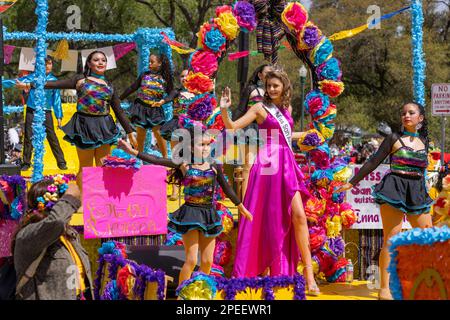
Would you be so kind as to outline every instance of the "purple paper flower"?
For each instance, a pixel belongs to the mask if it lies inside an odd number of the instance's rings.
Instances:
[[[319,144],[320,144],[321,141],[316,132],[307,135],[306,136],[303,142],[304,145],[311,146],[315,146]]]
[[[257,24],[256,19],[256,15],[255,11],[254,6],[246,1],[237,1],[234,6],[233,13],[237,20],[238,25],[241,27],[242,31],[246,32],[253,31],[256,27]]]
[[[309,26],[305,28],[303,36],[303,42],[310,48],[314,48],[320,41],[322,36],[321,35],[318,28],[315,26]]]
[[[335,255],[339,257],[340,256],[343,254],[345,246],[345,244],[342,238],[341,237],[338,237],[334,238],[329,238],[327,241],[329,247],[331,251],[333,251]]]

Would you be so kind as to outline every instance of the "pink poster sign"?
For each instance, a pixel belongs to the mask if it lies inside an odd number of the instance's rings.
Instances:
[[[119,237],[166,234],[167,230],[166,172],[166,168],[159,166],[148,166],[141,167],[136,173],[132,169],[92,167],[83,168],[83,202],[84,238],[98,238]]]

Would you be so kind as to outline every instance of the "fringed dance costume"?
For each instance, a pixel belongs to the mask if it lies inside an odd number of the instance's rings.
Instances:
[[[169,231],[184,234],[191,230],[199,230],[206,237],[214,237],[220,234],[223,230],[221,219],[214,206],[214,197],[217,183],[221,186],[224,192],[237,207],[241,202],[236,195],[231,186],[227,183],[222,171],[221,167],[216,164],[211,164],[209,168],[205,170],[194,168],[190,164],[183,180],[185,203],[177,210],[169,215],[169,220],[168,227]],[[172,168],[179,168],[179,166],[172,161],[167,159],[157,157],[143,153],[139,153],[137,157],[147,162]]]
[[[433,201],[429,196],[426,188],[425,179],[425,171],[428,164],[427,153],[427,149],[415,150],[405,145],[401,137],[397,134],[392,134],[385,139],[377,152],[361,169],[355,177],[351,179],[350,184],[355,185],[378,166],[390,153],[393,145],[398,140],[402,146],[390,155],[390,171],[383,177],[382,181],[373,187],[373,195],[377,203],[382,204],[387,204],[408,214],[419,214],[428,213]]]
[[[78,98],[77,105],[77,111],[68,123],[61,128],[66,133],[64,139],[77,147],[81,149],[94,149],[106,144],[115,144],[120,137],[120,131],[116,125],[110,113],[110,107],[112,108],[117,118],[127,134],[134,131],[120,106],[120,102],[114,89],[110,84],[104,84],[88,78],[83,75],[77,75],[71,79],[67,79],[47,82],[45,86],[46,89],[76,89]],[[77,82],[82,79],[84,80],[77,88]]]
[[[162,106],[157,107],[153,105],[154,103],[164,99],[164,104],[172,100],[167,98],[166,83],[161,75],[152,71],[146,71],[140,75],[138,79],[120,96],[120,100],[123,100],[137,90],[137,97],[134,102],[134,103],[128,110],[131,122],[135,125],[145,129],[151,129],[156,126],[161,125],[165,122],[165,118],[164,111]]]

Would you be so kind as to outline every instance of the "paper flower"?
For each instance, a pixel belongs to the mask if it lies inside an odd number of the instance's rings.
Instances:
[[[327,80],[340,81],[342,76],[342,72],[340,68],[340,62],[337,58],[333,57],[323,63],[316,68],[316,76],[317,74],[319,80]]]
[[[210,92],[214,89],[214,84],[212,80],[207,76],[201,73],[197,73],[190,71],[187,76],[184,83],[185,87],[191,92],[196,94],[200,94]]]
[[[344,90],[344,83],[340,81],[326,80],[321,80],[323,81],[319,81],[319,87],[322,92],[326,94],[332,98],[335,98],[342,94]]]
[[[219,29],[217,25],[206,22],[200,28],[199,32],[197,33],[198,41],[197,47],[204,49],[208,49],[214,52],[215,54],[220,55],[225,48],[226,41],[225,37]]]
[[[309,151],[315,148],[320,145],[325,141],[323,137],[320,133],[320,132],[315,129],[311,129],[309,130],[301,133],[301,135],[297,142],[297,144],[301,150],[302,151]]]
[[[180,299],[185,300],[213,300],[216,294],[217,290],[217,284],[213,277],[200,272],[196,272],[192,275],[191,279],[183,281],[177,289],[176,293]]]
[[[209,77],[213,75],[217,71],[218,67],[218,62],[216,56],[212,52],[203,50],[198,50],[193,53],[190,57],[189,63],[192,69],[196,73],[201,73]]]
[[[214,96],[215,95],[206,95],[193,103],[188,107],[187,114],[190,118],[197,121],[201,121],[205,120],[211,115],[213,111],[217,106],[217,101]]]
[[[347,229],[351,227],[356,221],[357,220],[357,216],[351,205],[347,203],[344,203],[340,205],[340,214],[342,222],[342,226]]]
[[[227,40],[231,41],[235,39],[238,35],[240,30],[237,20],[233,15],[230,7],[230,11],[223,12],[219,14],[217,18],[214,19],[214,21]]]
[[[306,50],[310,50],[317,46],[319,44],[323,37],[321,30],[310,21],[308,21],[303,29],[298,35],[297,40],[298,38],[297,48],[304,51]]]
[[[257,23],[255,10],[253,5],[246,1],[237,1],[233,7],[233,13],[236,18],[238,24],[243,32],[249,32],[253,31],[256,27]]]
[[[309,57],[312,63],[316,66],[318,66],[323,63],[327,60],[332,57],[333,49],[333,47],[329,39],[324,37],[318,45],[309,53]]]
[[[308,93],[305,98],[304,104],[305,110],[309,113],[310,113],[313,118],[323,115],[327,110],[330,104],[328,96],[322,93],[318,90],[317,89]]]
[[[282,12],[281,17],[283,22],[291,31],[300,32],[302,31],[308,19],[308,12],[299,2],[293,2],[288,4]]]

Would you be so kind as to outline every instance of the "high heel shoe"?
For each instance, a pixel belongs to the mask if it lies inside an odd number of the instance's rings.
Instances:
[[[321,293],[319,288],[315,282],[314,283],[314,284],[310,286],[308,285],[307,284],[306,295],[311,296],[319,296]],[[312,270],[312,265],[305,265],[305,268],[311,268]]]

